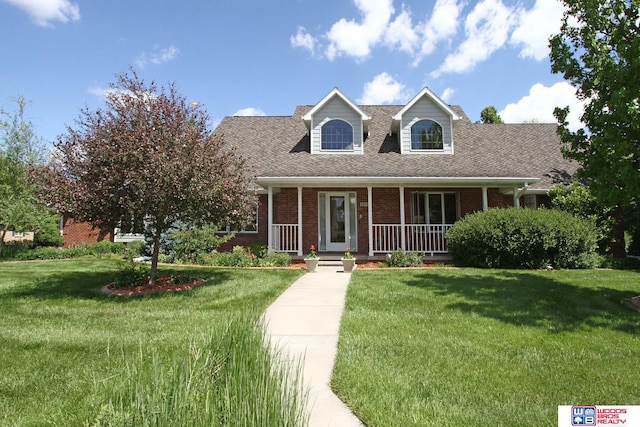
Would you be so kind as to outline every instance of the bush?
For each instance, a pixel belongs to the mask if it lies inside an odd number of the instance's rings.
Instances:
[[[257,258],[257,266],[264,267],[283,267],[291,265],[291,256],[287,253],[280,252],[276,252],[269,250],[262,255]]]
[[[40,229],[34,233],[34,246],[45,246],[60,247],[64,245],[64,239],[60,233],[59,216],[54,214],[49,214],[43,222]]]
[[[387,265],[390,267],[417,267],[423,265],[423,258],[421,254],[415,253],[405,253],[401,251],[393,251],[388,258]]]
[[[181,262],[200,264],[204,263],[204,257],[216,251],[219,246],[235,236],[232,234],[217,235],[218,227],[214,225],[204,225],[199,227],[184,228],[168,233],[163,249],[169,257]]]
[[[488,268],[521,268],[536,269],[551,266],[555,268],[594,268],[598,261],[596,250],[598,235],[593,221],[575,217],[568,213],[556,210],[538,209],[509,209],[493,209],[468,215],[456,223],[447,234],[448,248],[458,265]]]
[[[149,277],[150,268],[147,264],[130,261],[122,261],[116,273],[115,283],[116,287],[129,287],[142,286],[146,284],[148,275]]]
[[[232,252],[221,252],[213,254],[208,258],[207,263],[208,265],[234,267],[247,267],[254,266],[256,258],[247,247],[240,246],[234,246]]]
[[[74,246],[65,249],[54,247],[37,247],[32,249],[33,246],[29,245],[20,246],[3,252],[8,255],[1,257],[5,259],[22,260],[47,260],[54,259],[77,258],[85,256],[93,256],[100,257],[104,255],[117,254],[124,254],[125,248],[124,244],[107,241],[102,241],[97,243]]]

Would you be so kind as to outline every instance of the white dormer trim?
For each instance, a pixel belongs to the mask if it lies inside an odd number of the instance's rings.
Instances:
[[[416,154],[421,155],[446,154],[450,155],[454,153],[453,132],[453,123],[461,118],[454,110],[428,88],[424,87],[418,94],[397,113],[392,118],[392,122],[391,133],[397,133],[401,154]],[[425,119],[432,120],[440,125],[443,130],[443,149],[411,149],[411,126],[416,122]],[[430,112],[422,111],[422,113],[417,115],[413,109],[418,107],[421,102],[426,102],[434,106],[436,110]],[[441,117],[434,117],[434,112],[439,109],[439,113],[435,115]],[[407,116],[411,113],[411,117]]]
[[[447,104],[440,98],[431,91],[428,87],[424,87],[419,93],[396,114],[393,118],[394,121],[398,121],[402,120],[402,116],[419,101],[422,97],[426,96],[435,103],[450,116],[453,121],[457,121],[460,120],[460,116]]]
[[[311,127],[312,118],[315,114],[317,112],[336,96],[341,99],[360,116],[363,122],[363,126],[365,133],[368,132],[368,126],[372,116],[367,115],[358,105],[353,102],[336,87],[335,87],[305,115],[302,117],[309,131]]]
[[[369,124],[372,118],[341,92],[338,88],[334,88],[317,104],[306,114],[302,118],[309,133],[310,139],[310,154],[363,154],[364,150],[364,141],[369,131]],[[342,149],[336,149],[322,148],[322,140],[323,126],[331,120],[341,120],[347,123],[352,127],[353,133],[353,144],[352,148]]]

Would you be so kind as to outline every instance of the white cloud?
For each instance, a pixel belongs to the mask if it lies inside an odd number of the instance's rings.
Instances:
[[[419,40],[419,36],[413,28],[411,15],[409,11],[403,10],[401,14],[392,22],[387,27],[384,38],[385,44],[393,48],[396,47],[400,50],[412,55]]]
[[[381,42],[384,36],[391,17],[394,12],[392,4],[392,0],[354,0],[357,7],[363,15],[362,21],[358,22],[351,20],[342,19],[335,23],[326,35],[330,42],[326,50],[326,54],[329,60],[332,60],[339,56],[344,55],[353,56],[359,59],[363,59],[370,55],[371,47]]]
[[[454,0],[437,0],[434,6],[433,12],[430,20],[423,25],[421,50],[415,59],[414,65],[417,65],[423,57],[432,53],[440,42],[451,38],[456,34],[458,25],[459,18],[463,5]]]
[[[296,35],[290,37],[290,42],[293,47],[299,47],[303,48],[307,50],[313,54],[315,53],[315,46],[317,42],[316,38],[309,34],[304,27],[300,26],[297,31]]]
[[[365,84],[362,96],[358,103],[368,105],[391,104],[398,102],[405,102],[409,97],[406,87],[401,83],[397,81],[387,73],[383,72],[373,78],[373,80]]]
[[[541,60],[547,57],[549,53],[548,41],[551,36],[559,32],[563,15],[565,8],[561,2],[557,0],[537,0],[532,9],[520,11],[518,26],[513,32],[511,36],[511,42],[516,45],[522,45],[520,56],[524,58],[530,57],[537,60]]]
[[[579,121],[584,109],[584,104],[576,97],[575,88],[567,82],[559,82],[548,88],[539,82],[530,88],[529,95],[525,96],[515,103],[508,104],[499,114],[505,123],[519,123],[532,121],[543,123],[558,123],[553,114],[555,107],[570,107],[570,113],[568,117],[569,127],[572,130],[577,130],[584,125]]]
[[[151,53],[144,52],[140,55],[136,61],[137,67],[143,68],[149,63],[153,64],[158,65],[162,63],[171,61],[181,52],[178,48],[172,45],[166,48],[161,48],[156,45]]]
[[[481,0],[474,8],[465,20],[465,27],[466,39],[458,48],[456,52],[447,56],[444,62],[438,69],[431,73],[431,77],[437,77],[444,73],[462,73],[473,69],[476,64],[489,58],[492,53],[503,46],[507,42],[509,33],[514,24],[514,15],[512,10],[503,4],[501,0]]]
[[[449,87],[445,89],[440,97],[443,101],[448,102],[449,102],[450,98],[453,96],[456,91],[455,89]]]
[[[250,107],[242,109],[241,109],[237,111],[237,112],[232,115],[236,116],[266,116],[265,112],[258,108]]]
[[[14,5],[22,9],[28,13],[37,25],[45,27],[53,27],[52,21],[58,21],[65,23],[71,20],[79,20],[80,16],[79,5],[68,0],[0,0]]]

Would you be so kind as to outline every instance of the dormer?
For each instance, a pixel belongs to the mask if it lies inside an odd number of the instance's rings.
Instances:
[[[391,131],[397,133],[401,154],[453,154],[453,123],[461,118],[449,106],[426,87],[417,95],[394,116]]]
[[[371,118],[355,104],[344,95],[338,88],[335,88],[328,94],[303,117],[304,122],[310,135],[311,154],[331,153],[336,154],[362,154],[365,137],[368,133],[369,125]]]

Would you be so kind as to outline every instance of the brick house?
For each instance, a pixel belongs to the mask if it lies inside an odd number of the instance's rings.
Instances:
[[[225,117],[215,131],[223,135],[227,144],[245,157],[258,186],[259,202],[255,228],[238,232],[225,247],[261,242],[276,250],[302,257],[313,244],[320,253],[342,252],[349,248],[358,255],[373,257],[400,250],[434,256],[447,253],[446,231],[460,218],[469,213],[492,207],[522,206],[535,207],[548,203],[547,191],[556,183],[568,183],[578,166],[562,157],[555,124],[473,124],[460,107],[447,104],[425,87],[407,105],[356,105],[336,87],[315,105],[298,106],[292,116]]]

